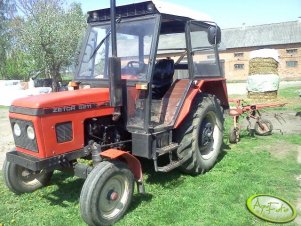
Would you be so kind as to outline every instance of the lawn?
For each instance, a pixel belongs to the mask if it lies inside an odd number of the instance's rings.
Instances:
[[[254,139],[244,138],[236,145],[228,145],[225,137],[224,148],[220,160],[211,171],[201,176],[188,176],[176,171],[167,174],[155,173],[148,162],[144,169],[145,175],[146,195],[135,194],[129,211],[117,225],[273,225],[258,219],[248,212],[245,206],[247,198],[254,194],[264,193],[283,197],[296,205],[296,201],[300,193],[300,187],[296,179],[297,175],[301,175],[301,168],[296,161],[296,149],[301,143],[300,135],[283,136],[276,135]],[[50,185],[33,193],[17,196],[7,190],[2,181],[0,184],[0,223],[8,225],[84,225],[80,217],[78,200],[83,180],[73,177],[67,177],[64,173],[56,172]],[[279,148],[274,148],[273,143],[282,145],[286,147],[286,152],[278,156]],[[298,225],[293,222],[286,225]]]
[[[246,201],[252,194],[268,194],[282,197],[296,206],[301,193],[300,187],[301,183],[296,178],[301,176],[301,168],[296,159],[301,145],[300,135],[285,135],[275,134],[271,136],[250,138],[246,131],[242,131],[242,140],[237,144],[229,144],[227,134],[231,119],[227,118],[223,148],[218,162],[212,170],[203,175],[197,176],[186,175],[176,170],[166,174],[153,172],[152,162],[143,161],[143,166],[146,194],[142,195],[135,193],[131,206],[124,218],[119,221],[116,225],[182,225],[227,225],[231,226],[240,225],[280,225],[262,221],[251,214],[246,207]],[[0,225],[53,225],[57,226],[72,225],[85,225],[80,218],[79,207],[79,195],[84,181],[59,172],[55,173],[50,185],[31,194],[15,195],[8,190],[3,183],[3,179],[0,171]],[[279,93],[284,99],[295,98],[289,90]],[[296,221],[285,225],[297,225]],[[300,209],[298,215],[301,216]]]

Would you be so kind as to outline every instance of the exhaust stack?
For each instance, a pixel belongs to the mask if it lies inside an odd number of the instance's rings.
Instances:
[[[121,61],[119,57],[117,57],[117,48],[116,27],[116,2],[115,0],[111,0],[110,12],[111,22],[111,37],[112,51],[112,55],[109,59],[109,68],[108,74],[109,72],[110,92],[110,105],[115,108],[115,112],[113,118],[114,120],[114,116],[116,116],[120,115],[120,111],[119,107],[123,106],[122,95],[122,90],[121,69]]]

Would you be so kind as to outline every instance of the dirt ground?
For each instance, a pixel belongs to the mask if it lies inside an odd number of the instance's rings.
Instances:
[[[14,146],[13,138],[11,129],[10,124],[8,118],[8,109],[6,109],[0,108],[0,150],[0,169],[2,169],[3,162],[5,157],[5,153],[13,148]]]
[[[296,112],[281,112],[265,111],[261,111],[261,118],[263,119],[267,119],[271,121],[273,126],[273,133],[288,134],[300,134],[301,136],[301,116],[296,116]],[[245,129],[248,125],[249,124],[247,120],[241,117],[240,119],[240,123],[242,127],[242,129]]]

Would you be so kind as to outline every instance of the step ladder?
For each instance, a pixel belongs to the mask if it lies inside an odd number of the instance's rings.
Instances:
[[[191,156],[186,156],[182,159],[174,160],[172,155],[173,151],[177,150],[177,149],[180,145],[172,142],[169,145],[159,148],[156,149],[156,155],[154,158],[154,163],[155,171],[158,172],[168,172],[178,167],[188,160],[190,157]],[[169,164],[168,164],[164,166],[158,166],[157,161],[157,159],[161,156],[166,154],[169,154]]]

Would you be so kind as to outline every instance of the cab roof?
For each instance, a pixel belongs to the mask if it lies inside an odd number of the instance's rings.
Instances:
[[[211,18],[205,14],[174,4],[170,3],[164,2],[160,0],[144,1],[136,0],[136,2],[131,4],[116,6],[116,16],[121,18],[140,17],[144,15],[161,14],[163,19],[170,18],[168,19],[184,20],[182,21],[192,20],[211,21]],[[88,23],[99,21],[106,21],[110,20],[110,8],[103,9],[95,10],[88,12]]]

